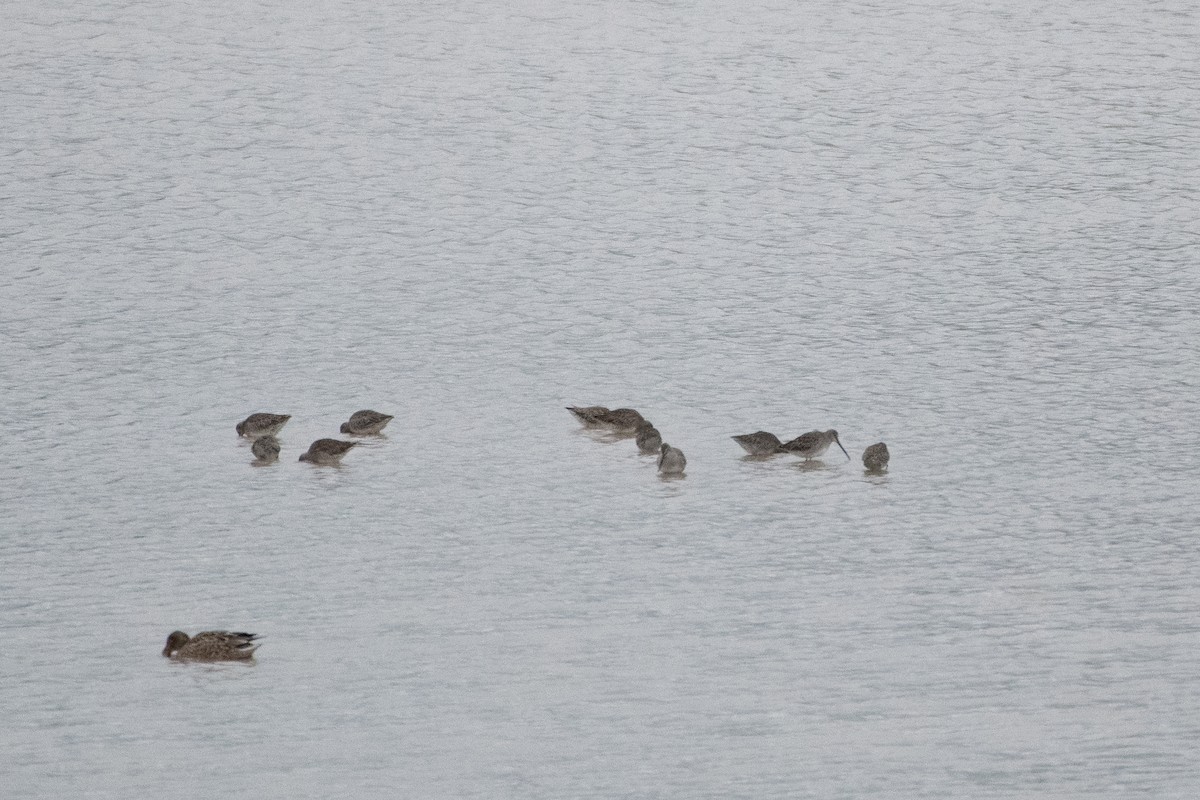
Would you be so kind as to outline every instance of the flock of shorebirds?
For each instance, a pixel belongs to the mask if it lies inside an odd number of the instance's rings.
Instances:
[[[636,410],[629,408],[609,409],[602,406],[567,407],[586,427],[607,429],[616,433],[633,434],[640,452],[644,454],[658,453],[658,470],[665,474],[682,474],[686,465],[686,459],[682,451],[664,442],[659,431]],[[785,442],[765,430],[730,437],[751,456],[766,456],[784,453],[790,453],[811,460],[825,453],[835,443],[850,460],[849,455],[839,440],[837,430],[813,430]],[[878,473],[887,469],[890,454],[885,443],[880,442],[867,447],[862,456],[863,465],[868,471]]]
[[[618,434],[633,435],[640,453],[648,455],[658,453],[658,471],[667,476],[683,475],[687,461],[683,452],[663,441],[661,433],[636,410],[628,408],[609,409],[602,406],[566,407],[587,427],[608,430]],[[173,631],[168,638],[162,656],[179,660],[202,661],[249,661],[259,646],[257,634],[225,631],[205,631],[191,637],[183,631]],[[752,457],[789,453],[811,460],[823,454],[834,444],[850,459],[835,430],[814,430],[784,442],[772,433],[760,431],[730,437]],[[278,461],[281,448],[277,435],[290,419],[290,414],[254,413],[235,426],[238,435],[252,440],[251,449],[260,465]],[[313,442],[298,460],[321,465],[338,465],[343,456],[360,442],[323,438]],[[342,434],[354,436],[378,435],[394,417],[372,410],[360,410],[339,428]],[[880,442],[867,447],[862,456],[864,466],[870,473],[887,470],[889,455],[886,443]]]
[[[277,435],[290,419],[291,415],[264,413],[254,413],[235,426],[238,435],[252,440],[251,450],[260,465],[278,461],[281,448]],[[306,452],[300,455],[299,461],[325,465],[338,465],[345,454],[360,442],[323,438],[314,441]],[[353,436],[366,436],[379,434],[395,416],[371,410],[360,410],[351,415],[348,421],[341,425],[340,433]]]

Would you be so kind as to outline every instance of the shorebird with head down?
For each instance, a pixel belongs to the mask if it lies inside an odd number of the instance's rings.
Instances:
[[[193,637],[181,631],[174,631],[169,635],[162,656],[182,660],[207,661],[217,661],[232,660],[243,661],[252,659],[258,646],[254,643],[258,636],[250,633],[219,631],[207,631],[199,633]]]
[[[781,447],[783,451],[804,457],[807,461],[823,454],[835,442],[849,460],[849,455],[839,441],[837,431],[832,429],[825,431],[811,431],[782,444]]]

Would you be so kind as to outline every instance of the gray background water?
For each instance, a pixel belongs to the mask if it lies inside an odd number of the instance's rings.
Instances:
[[[1200,359],[1200,72],[1192,2],[652,2],[4,3],[0,28],[0,271],[0,412],[5,436],[0,464],[0,783],[6,796],[144,797],[176,793],[265,797],[1195,797],[1200,790],[1200,624],[1195,437]],[[631,443],[582,433],[563,405],[636,406],[690,459],[686,479],[663,482]],[[254,667],[173,665],[158,654],[171,629],[257,630],[266,640]],[[302,449],[363,406],[397,414],[385,438],[352,451],[341,470],[295,463]],[[728,436],[764,428],[784,436],[836,426],[855,461],[835,451],[805,468],[793,457],[748,462]],[[233,424],[258,410],[292,413],[279,465],[254,469]],[[893,449],[890,475],[864,476],[857,456],[880,438]]]

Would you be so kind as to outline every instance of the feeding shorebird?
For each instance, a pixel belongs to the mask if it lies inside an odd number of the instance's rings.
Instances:
[[[600,416],[611,412],[607,407],[599,406],[592,406],[588,407],[565,407],[585,425],[591,427],[596,427],[601,425]]]
[[[245,660],[252,659],[258,646],[251,643],[258,638],[257,634],[220,631],[207,631],[199,633],[193,637],[181,631],[174,631],[169,636],[162,655],[169,658],[202,661]]]
[[[291,419],[291,415],[284,415],[268,413],[254,413],[235,426],[238,436],[254,439],[267,435],[277,435],[287,422]]]
[[[781,441],[774,434],[764,431],[759,431],[752,433],[730,437],[736,442],[750,455],[766,455],[784,452]]]
[[[642,454],[653,454],[659,452],[662,442],[662,438],[660,432],[655,428],[651,422],[643,420],[637,429],[636,443],[639,450]]]
[[[887,469],[890,458],[890,454],[885,443],[880,442],[867,447],[863,454],[862,459],[865,468],[870,471],[875,472],[880,472]]]
[[[610,410],[602,406],[590,407],[566,407],[588,427],[608,427],[617,432],[633,433],[644,419],[640,413],[633,409],[627,408],[621,408]]]
[[[372,410],[360,410],[351,415],[348,422],[341,424],[340,433],[361,436],[377,434],[395,417]]]
[[[277,460],[281,450],[280,442],[274,435],[266,435],[255,439],[251,446],[251,451],[259,462],[265,463],[269,463]]]
[[[323,438],[313,442],[308,450],[299,457],[299,461],[306,461],[321,465],[338,465],[345,453],[360,443],[358,442],[348,442],[327,438]]]
[[[801,456],[809,460],[821,455],[828,449],[831,444],[836,443],[849,460],[849,455],[839,441],[837,431],[832,429],[825,431],[811,431],[803,434],[781,445],[782,451]]]
[[[661,452],[657,464],[659,472],[666,474],[679,474],[683,473],[686,466],[686,459],[682,451],[664,442],[661,446]]]

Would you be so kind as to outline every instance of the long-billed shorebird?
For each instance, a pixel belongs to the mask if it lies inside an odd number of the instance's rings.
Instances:
[[[258,638],[257,634],[222,631],[207,631],[199,633],[193,637],[181,631],[174,631],[169,636],[162,655],[169,658],[200,661],[251,660],[258,646],[252,643]]]
[[[255,439],[251,446],[251,451],[259,462],[264,463],[269,463],[277,460],[281,450],[281,446],[279,441],[274,435],[266,435]]]
[[[862,459],[864,466],[868,471],[879,472],[886,470],[890,459],[890,454],[885,443],[880,442],[867,447],[863,454]]]
[[[637,428],[636,444],[640,452],[647,455],[659,452],[662,442],[662,438],[660,432],[655,428],[651,422],[644,420]]]
[[[291,419],[291,415],[284,415],[268,413],[254,413],[235,426],[238,436],[254,439],[267,435],[277,435],[287,422]]]
[[[784,452],[781,441],[774,434],[764,431],[759,431],[749,434],[731,436],[749,455],[769,455]]]
[[[686,458],[681,450],[673,447],[666,443],[661,444],[661,452],[657,463],[658,471],[664,474],[678,474],[683,473],[686,466]]]
[[[600,416],[611,412],[607,407],[599,406],[591,406],[587,407],[565,407],[585,425],[591,427],[597,427],[603,424],[600,419]]]
[[[341,424],[340,433],[361,436],[378,434],[395,416],[371,410],[360,410],[351,415],[348,422]]]
[[[621,408],[610,410],[601,406],[566,408],[589,427],[608,427],[617,432],[633,433],[644,419],[640,413],[633,409],[627,408]]]
[[[306,461],[321,465],[338,465],[345,453],[360,443],[358,442],[348,442],[327,438],[323,438],[313,442],[308,450],[299,457],[299,461]]]
[[[781,445],[782,451],[801,456],[808,460],[812,459],[823,454],[831,444],[836,443],[849,460],[850,458],[839,440],[837,431],[832,429],[825,431],[811,431],[803,434]]]

